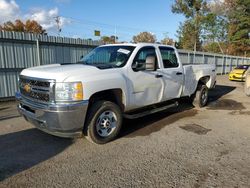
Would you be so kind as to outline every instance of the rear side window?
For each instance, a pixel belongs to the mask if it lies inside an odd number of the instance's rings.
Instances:
[[[162,58],[164,68],[172,68],[177,67],[179,66],[178,61],[176,56],[175,51],[173,48],[165,47],[159,47],[159,48]]]

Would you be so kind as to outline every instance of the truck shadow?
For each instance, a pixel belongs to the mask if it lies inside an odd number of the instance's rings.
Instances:
[[[44,133],[34,128],[30,129],[21,131],[0,136],[0,182],[7,178],[32,167],[56,155],[61,152],[72,144],[75,141],[71,139],[64,139],[52,136]]]
[[[124,119],[123,126],[121,132],[120,137],[126,137],[147,136],[151,134],[151,133],[159,131],[166,126],[167,126],[183,118],[196,116],[194,115],[198,114],[198,109],[194,108],[190,103],[187,103],[187,100],[183,99],[182,98],[179,102],[180,105],[176,108],[174,108],[164,111],[153,114],[140,118],[131,120],[127,119]],[[225,95],[233,91],[236,87],[227,86],[223,85],[218,85],[213,89],[209,91],[209,99],[208,104],[218,100]]]
[[[236,89],[236,87],[223,85],[215,85],[217,86],[213,89],[209,91],[209,98],[208,105],[211,102],[216,101],[225,95],[231,92]]]
[[[124,119],[123,126],[121,132],[120,137],[128,137],[128,138],[140,136],[147,136],[155,132],[159,131],[166,126],[167,126],[177,121],[182,118],[195,116],[197,114],[197,110],[192,108],[194,107],[190,104],[182,102],[180,102],[180,104],[177,108],[173,108],[153,114],[145,116],[141,118],[135,119],[129,120],[131,119]]]

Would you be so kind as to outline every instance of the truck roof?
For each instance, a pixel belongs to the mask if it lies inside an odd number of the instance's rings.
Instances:
[[[155,43],[119,43],[115,44],[111,44],[101,45],[104,46],[132,46],[137,47],[152,46],[156,47],[163,46],[167,47],[176,48],[173,46],[167,45]]]

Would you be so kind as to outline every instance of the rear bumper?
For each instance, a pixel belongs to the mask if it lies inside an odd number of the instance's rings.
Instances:
[[[27,99],[17,94],[16,98],[19,102],[17,107],[19,112],[27,121],[31,123],[37,128],[45,132],[56,136],[63,137],[78,137],[82,136],[82,131],[87,111],[88,105],[88,101],[83,101],[75,103],[61,104],[41,104]]]

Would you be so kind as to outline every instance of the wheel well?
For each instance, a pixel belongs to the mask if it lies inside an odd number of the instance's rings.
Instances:
[[[100,100],[98,101],[102,100],[105,100],[110,101],[116,104],[120,107],[121,111],[124,111],[125,105],[124,107],[123,98],[123,93],[121,89],[112,89],[108,90],[100,91],[92,95],[89,100],[89,105],[88,110],[94,102]]]
[[[206,83],[210,80],[210,76],[205,76],[201,78],[200,77],[200,81],[199,79],[198,85],[206,85]]]

